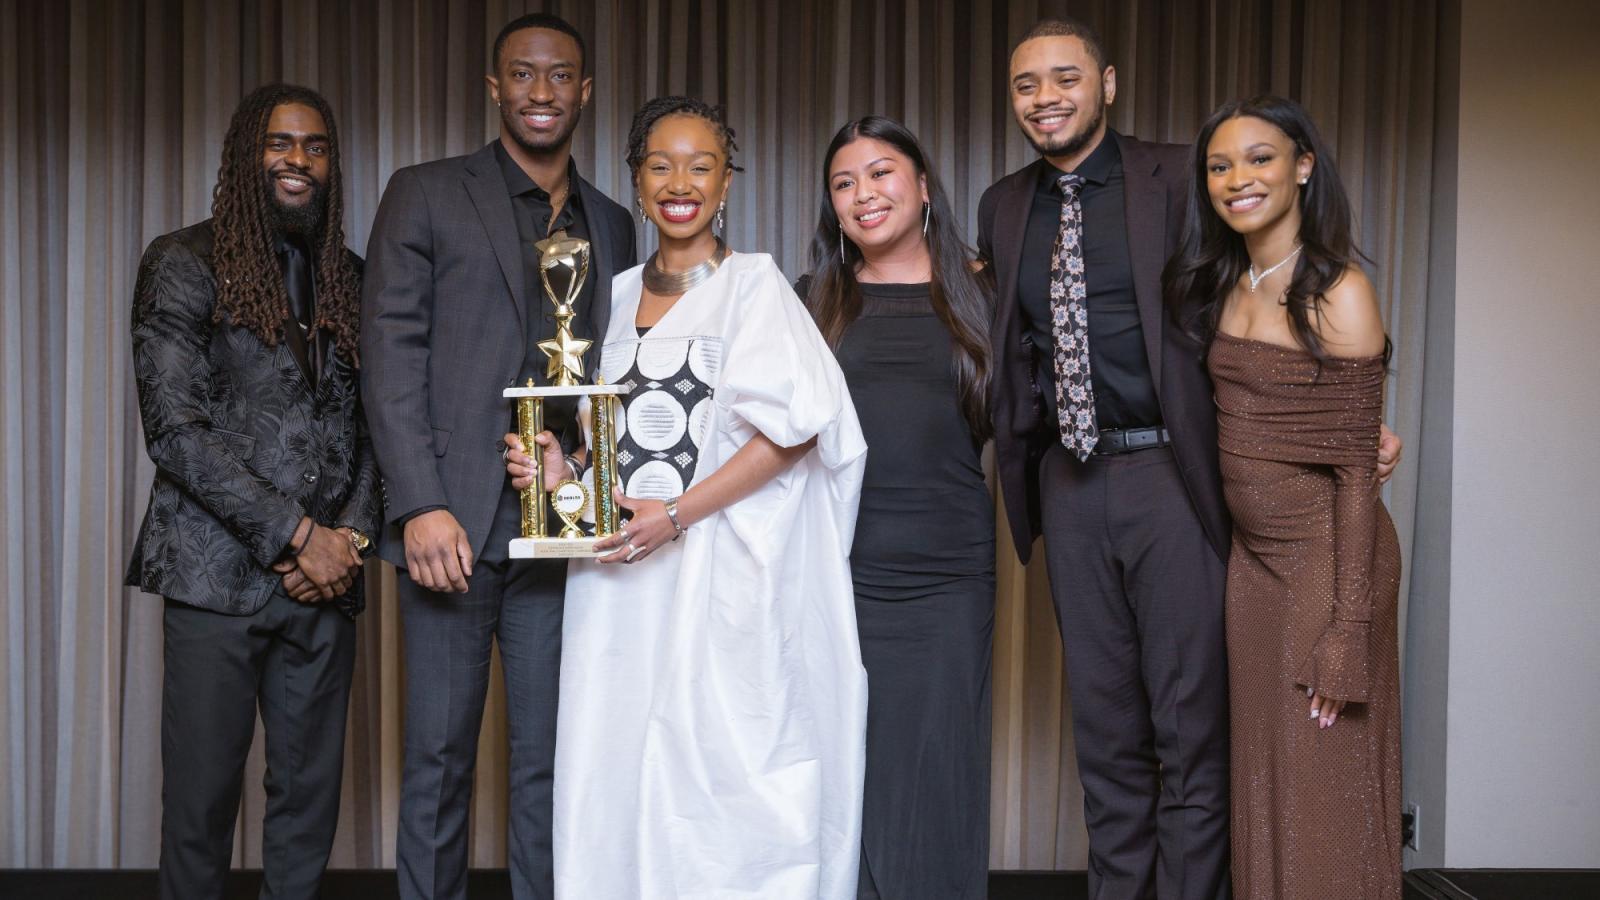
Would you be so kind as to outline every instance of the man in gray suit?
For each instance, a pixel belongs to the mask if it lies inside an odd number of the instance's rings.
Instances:
[[[407,663],[404,765],[396,856],[402,897],[464,898],[468,811],[492,645],[498,641],[505,674],[510,746],[510,873],[517,898],[551,897],[552,784],[565,562],[509,560],[506,546],[520,531],[519,501],[504,472],[501,437],[515,428],[502,389],[532,379],[545,384],[545,357],[535,344],[554,335],[553,310],[541,287],[535,242],[560,229],[592,243],[591,273],[576,304],[578,336],[596,339],[585,368],[593,373],[609,317],[611,277],[635,263],[632,216],[580,177],[570,155],[572,136],[591,93],[583,39],[570,24],[554,16],[533,13],[508,23],[494,43],[494,73],[485,80],[502,116],[499,138],[473,154],[401,169],[389,181],[370,238],[363,310],[362,387],[389,506],[379,553],[397,567]],[[573,409],[547,408],[547,428],[572,434]]]

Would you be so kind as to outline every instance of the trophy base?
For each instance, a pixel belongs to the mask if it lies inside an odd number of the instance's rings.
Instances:
[[[596,558],[604,553],[594,551],[594,546],[601,538],[589,536],[579,538],[537,537],[512,539],[509,543],[508,557],[514,559]]]

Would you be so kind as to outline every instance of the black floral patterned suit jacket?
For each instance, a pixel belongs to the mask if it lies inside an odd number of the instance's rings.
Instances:
[[[143,257],[136,282],[132,321],[134,367],[146,445],[157,469],[149,504],[126,576],[127,584],[191,605],[227,614],[250,615],[261,608],[282,583],[270,567],[283,553],[303,515],[331,527],[348,526],[373,535],[380,519],[377,469],[360,405],[357,370],[329,341],[315,390],[286,342],[270,348],[246,328],[214,320],[213,224],[208,220],[155,239]],[[350,592],[334,602],[351,617],[363,608],[362,579],[358,577]]]

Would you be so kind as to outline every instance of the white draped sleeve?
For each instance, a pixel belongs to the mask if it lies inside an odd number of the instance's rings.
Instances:
[[[781,446],[793,446],[817,437],[820,459],[829,470],[842,470],[863,457],[867,448],[855,418],[844,377],[810,315],[776,266],[768,265],[743,275],[751,283],[741,298],[748,305],[728,345],[723,381],[715,393],[719,405]]]
[[[830,503],[834,505],[847,552],[851,540],[867,449],[841,369],[802,303],[771,258],[762,256],[764,262],[738,274],[743,283],[734,292],[741,305],[727,340],[722,378],[714,394],[725,434],[740,447],[757,431],[780,446],[792,447],[816,438],[816,453],[807,457],[829,473],[823,477]],[[780,476],[776,487],[785,491],[794,479],[793,472]]]

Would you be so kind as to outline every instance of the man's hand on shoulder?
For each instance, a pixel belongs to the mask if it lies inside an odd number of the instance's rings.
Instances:
[[[1400,463],[1403,451],[1403,441],[1385,425],[1380,425],[1377,472],[1380,484],[1387,483]]]
[[[420,514],[406,521],[404,527],[404,551],[409,576],[419,585],[432,591],[464,593],[467,589],[474,556],[466,533],[448,509],[439,509]]]

